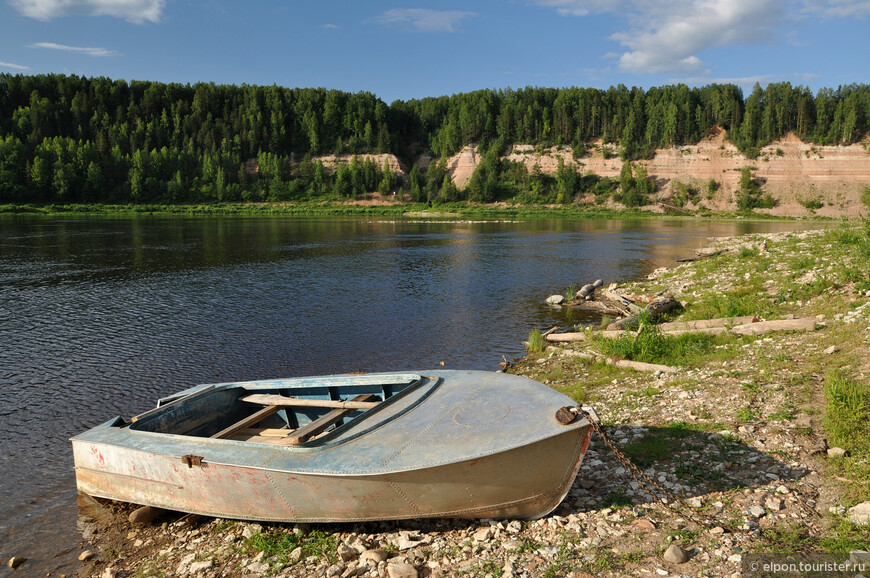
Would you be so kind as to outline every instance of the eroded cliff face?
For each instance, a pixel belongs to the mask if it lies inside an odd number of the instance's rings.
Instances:
[[[385,159],[389,165],[390,170],[403,176],[406,176],[406,171],[396,156],[392,154],[364,154],[354,155],[347,154],[343,155],[328,155],[316,157],[323,163],[324,167],[332,169],[339,164],[350,164],[355,155],[359,163],[371,159],[380,168],[384,167]]]
[[[705,207],[716,210],[736,210],[735,193],[739,187],[741,171],[746,166],[753,167],[764,192],[769,193],[778,203],[774,209],[758,209],[759,212],[788,216],[807,216],[809,212],[805,205],[813,200],[824,204],[814,212],[822,216],[856,216],[866,214],[867,208],[860,200],[862,190],[870,185],[870,138],[859,144],[844,146],[820,146],[802,142],[793,134],[763,149],[758,159],[747,159],[734,145],[727,141],[723,130],[718,130],[697,144],[657,150],[655,158],[634,163],[646,165],[649,175],[657,181],[656,201],[667,202],[677,181],[701,190],[700,199],[689,208]],[[537,153],[532,145],[515,145],[506,159],[523,163],[530,169],[537,163],[545,173],[556,173],[559,156],[567,163],[574,163],[584,172],[591,172],[604,177],[618,177],[623,163],[618,157],[616,147],[599,142],[591,143],[590,155],[575,161],[569,147],[556,147]],[[467,146],[446,162],[451,176],[459,189],[466,186],[482,158],[475,146]],[[719,187],[710,199],[706,197],[707,185],[712,178]]]

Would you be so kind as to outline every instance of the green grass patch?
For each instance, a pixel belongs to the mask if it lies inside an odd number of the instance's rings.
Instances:
[[[824,388],[826,399],[824,426],[831,444],[859,453],[870,452],[870,426],[870,388],[866,382],[857,380],[837,370],[832,370],[826,376]]]
[[[824,552],[831,553],[848,552],[854,550],[870,550],[870,529],[853,524],[845,518],[838,523],[833,524],[819,536],[814,536],[806,526],[796,525],[777,526],[764,530],[764,535],[766,539],[762,544],[762,551],[768,553],[801,553]]]
[[[527,353],[539,353],[543,351],[545,347],[545,341],[540,330],[536,328],[529,333],[526,349]]]
[[[704,295],[686,311],[685,320],[724,318],[753,315],[767,316],[775,311],[773,305],[768,296],[758,295],[758,290],[754,286],[726,293],[709,293]]]
[[[612,357],[642,362],[670,365],[691,365],[701,361],[714,350],[719,341],[718,336],[698,333],[691,333],[674,336],[665,335],[654,325],[644,325],[639,335],[628,334],[612,339],[597,337],[593,338],[597,348],[602,354]]]
[[[746,423],[751,422],[755,422],[759,420],[761,416],[760,411],[747,407],[739,410],[735,413],[735,417],[737,421]]]
[[[640,397],[653,397],[662,393],[662,390],[656,387],[652,386],[648,386],[640,391],[635,391],[627,392],[627,395],[635,396]]]
[[[338,545],[338,538],[334,533],[314,530],[306,534],[290,532],[264,533],[258,533],[245,540],[245,545],[250,552],[264,552],[264,558],[277,557],[276,561],[286,565],[290,564],[289,554],[297,547],[301,547],[303,552],[303,559],[308,556],[316,556],[328,559],[331,564],[337,560],[336,550]]]

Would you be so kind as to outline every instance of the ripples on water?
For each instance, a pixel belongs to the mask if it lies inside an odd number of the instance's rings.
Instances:
[[[606,282],[635,278],[702,245],[707,236],[740,233],[735,224],[671,222],[561,221],[430,223],[355,219],[221,218],[36,218],[0,217],[0,473],[0,549],[4,556],[24,555],[49,568],[55,563],[45,559],[77,540],[57,537],[74,533],[74,480],[68,437],[117,415],[129,416],[151,407],[157,398],[200,383],[355,371],[420,370],[438,365],[495,370],[503,354],[510,358],[522,354],[521,342],[532,327],[566,322],[565,317],[542,304],[547,295],[600,277]],[[573,322],[594,321],[595,316],[578,316]]]

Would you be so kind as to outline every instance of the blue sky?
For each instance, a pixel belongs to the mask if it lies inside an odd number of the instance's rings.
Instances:
[[[205,81],[300,87],[320,86],[353,92],[369,90],[387,102],[492,88],[535,86],[579,86],[604,88],[621,83],[644,88],[681,82],[693,85],[732,81],[747,90],[754,84],[787,81],[814,89],[856,82],[869,84],[870,0],[486,0],[459,2],[434,1],[250,0],[246,2],[209,0],[0,0],[0,72],[32,74],[58,73],[183,83]]]

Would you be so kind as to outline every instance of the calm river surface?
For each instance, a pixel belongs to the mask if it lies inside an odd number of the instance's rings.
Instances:
[[[7,217],[0,217],[0,515],[0,558],[5,563],[14,554],[32,559],[22,570],[34,573],[75,568],[80,540],[69,437],[116,415],[128,417],[153,406],[157,398],[199,383],[337,373],[353,371],[424,370],[444,362],[447,367],[497,370],[502,356],[517,357],[531,328],[567,322],[565,316],[543,304],[546,296],[601,277],[605,283],[635,279],[704,245],[708,237],[806,227],[800,223],[622,220],[430,221],[360,218],[220,217]],[[573,322],[596,321],[596,317],[574,318]]]

